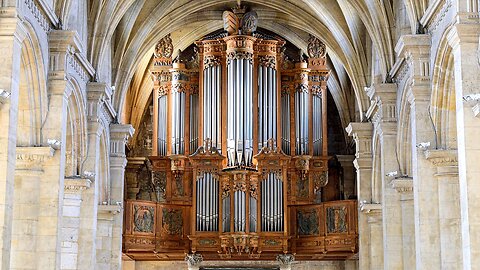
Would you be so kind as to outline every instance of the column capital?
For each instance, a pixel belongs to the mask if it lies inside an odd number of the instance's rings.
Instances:
[[[431,37],[427,34],[416,34],[414,35],[402,35],[399,40],[395,48],[396,53],[399,58],[404,58],[408,60],[415,60],[421,57],[430,56]]]
[[[462,45],[467,44],[473,44],[477,45],[479,41],[480,31],[480,24],[476,23],[458,23],[453,25],[447,35],[447,40],[449,44],[453,50],[459,49]]]
[[[120,141],[126,142],[129,138],[133,136],[135,130],[132,125],[128,124],[111,124],[110,127],[110,138],[111,140]]]
[[[276,256],[276,261],[279,262],[281,270],[282,269],[290,269],[291,265],[295,260],[295,259],[294,255],[290,254],[280,254]]]
[[[374,223],[378,223],[382,221],[382,205],[380,204],[371,203],[361,202],[359,208],[360,206],[360,212],[366,215],[367,217],[367,222],[371,224]]]
[[[366,122],[352,122],[347,126],[346,130],[349,136],[352,136],[355,142],[356,146],[356,153],[355,155],[357,159],[365,159],[363,158],[372,159],[372,145],[373,127],[372,123]]]
[[[72,53],[83,51],[81,40],[76,31],[66,30],[53,30],[48,34],[49,42],[49,48],[51,52],[55,52]]]
[[[191,254],[186,254],[185,259],[190,270],[193,267],[198,267],[203,261],[203,256],[200,254],[195,253]]]
[[[103,83],[93,82],[89,82],[87,85],[87,98],[89,110],[87,110],[88,116],[88,120],[91,121],[98,122],[102,119],[108,123],[110,123],[115,119],[116,113],[111,103],[112,89],[107,84]]]
[[[81,193],[81,192],[90,188],[93,181],[87,178],[74,178],[68,177],[70,178],[65,178],[64,183],[64,189],[65,193]]]
[[[411,194],[413,191],[413,180],[414,179],[405,177],[403,178],[395,178],[390,181],[390,186],[398,192],[402,194]]]
[[[430,161],[437,169],[435,176],[458,176],[458,155],[457,150],[426,150],[424,153],[426,159]]]
[[[12,36],[16,38],[20,42],[22,42],[26,36],[27,31],[23,26],[19,17],[18,16],[17,9],[14,7],[0,7],[0,25],[3,27],[0,27],[0,37]]]
[[[344,167],[353,166],[353,162],[355,158],[355,155],[336,155],[338,161],[341,163],[342,167]]]

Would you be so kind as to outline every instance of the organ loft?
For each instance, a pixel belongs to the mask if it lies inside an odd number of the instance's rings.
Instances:
[[[328,152],[328,97],[327,80],[330,76],[325,45],[316,36],[310,36],[306,53],[274,33],[257,27],[257,13],[239,5],[232,10],[223,12],[224,29],[204,37],[176,55],[171,36],[167,35],[158,42],[149,65],[149,72],[153,87],[150,110],[145,113],[136,147],[129,155],[126,173],[126,196],[123,241],[124,254],[136,260],[184,260],[186,254],[190,260],[325,260],[349,259],[357,252],[358,242],[356,200],[350,200],[342,195],[342,172],[331,168],[332,158]]]

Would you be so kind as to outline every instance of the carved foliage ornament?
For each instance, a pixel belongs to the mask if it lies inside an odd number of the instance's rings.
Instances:
[[[321,188],[327,185],[328,181],[328,171],[322,171],[324,172],[313,173],[313,177],[314,187],[315,192],[317,192]]]
[[[275,69],[276,67],[276,57],[272,55],[267,55],[263,56],[259,56],[258,61],[259,59],[259,65],[265,67]]]
[[[155,52],[154,53],[155,57],[159,58],[160,57],[165,58],[169,58],[172,56],[173,52],[173,45],[172,40],[170,36],[170,34],[168,34],[168,35],[161,39],[157,44],[155,48]]]
[[[163,229],[167,234],[172,235],[178,235],[182,234],[183,225],[182,210],[176,209],[168,209],[164,208],[162,212],[162,225]]]
[[[203,262],[203,256],[201,254],[197,254],[195,253],[193,254],[186,254],[185,259],[186,263],[187,261],[188,266],[196,266]]]
[[[211,55],[207,55],[205,56],[204,57],[204,69],[221,65],[221,59],[217,56]]]
[[[253,59],[253,53],[247,52],[231,52],[227,54],[228,64],[229,64],[231,60],[247,60],[251,63]]]
[[[326,56],[326,47],[324,43],[319,40],[319,39],[312,35],[310,35],[310,37],[308,41],[308,45],[307,49],[309,57],[312,58],[322,58]]]
[[[154,171],[156,172],[152,172],[152,183],[155,189],[155,190],[157,197],[157,201],[164,201],[166,197],[165,198],[166,192],[166,172],[158,172]]]

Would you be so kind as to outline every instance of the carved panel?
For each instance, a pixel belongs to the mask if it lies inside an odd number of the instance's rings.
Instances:
[[[165,233],[169,235],[181,235],[183,232],[183,214],[181,209],[171,209],[163,208],[162,211],[162,228]]]
[[[318,235],[319,233],[319,220],[318,213],[316,209],[307,209],[303,210],[298,210],[297,213],[297,231],[298,235]]]
[[[149,233],[153,233],[154,231],[154,218],[155,220],[154,211],[154,207],[150,206],[134,205],[134,232]]]
[[[347,210],[345,206],[342,206],[338,207],[327,207],[326,210],[326,215],[327,233],[346,233],[348,230],[347,222],[348,224],[347,215]]]

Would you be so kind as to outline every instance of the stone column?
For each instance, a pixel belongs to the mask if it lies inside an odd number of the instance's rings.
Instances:
[[[97,230],[97,215],[100,195],[102,182],[108,181],[107,177],[109,172],[99,171],[106,168],[102,167],[100,155],[104,155],[105,160],[108,152],[100,153],[101,145],[101,135],[108,132],[108,125],[113,119],[113,110],[109,109],[108,103],[112,91],[103,83],[94,83],[92,82],[87,85],[87,100],[89,109],[87,113],[88,143],[87,157],[83,167],[86,172],[92,175],[94,179],[93,188],[87,190],[83,192],[82,197],[79,243],[78,269],[94,269],[95,265],[96,245],[95,241]]]
[[[412,155],[414,207],[415,221],[416,263],[417,269],[441,269],[439,223],[439,212],[437,207],[431,207],[433,202],[438,202],[438,183],[432,176],[436,171],[432,164],[425,159],[424,153],[424,149],[429,147],[433,142],[435,135],[432,126],[429,112],[431,91],[430,80],[430,57],[431,43],[429,35],[404,35],[400,39],[396,48],[397,54],[401,57],[405,57],[409,67],[410,77],[410,88],[406,89],[411,108]]]
[[[364,248],[369,248],[369,262],[370,260],[369,268],[365,269],[384,269],[384,265],[383,232],[382,209],[382,205],[377,203],[373,204],[365,203],[360,203],[360,211],[362,215],[366,217],[366,221],[368,225],[368,235],[365,236],[369,238],[369,246]]]
[[[461,240],[460,215],[460,204],[458,178],[458,172],[457,151],[453,150],[429,150],[425,152],[426,159],[430,161],[437,167],[437,171],[435,175],[438,181],[438,187],[439,201],[438,203],[439,213],[441,252],[441,259],[442,269],[462,269],[462,263]]]
[[[21,45],[25,36],[25,32],[16,13],[16,8],[0,8],[0,61],[1,65],[0,72],[0,123],[2,123],[2,128],[0,128],[0,269],[9,269],[10,261],[10,250],[12,227],[12,216],[13,188],[15,169],[15,160],[18,109],[20,66]]]
[[[15,187],[13,193],[14,200],[13,205],[12,238],[10,260],[10,267],[7,269],[36,269],[36,259],[31,257],[34,253],[37,245],[37,239],[36,235],[39,230],[38,226],[39,198],[40,182],[44,175],[44,166],[46,161],[53,156],[55,150],[50,147],[17,147],[16,154]]]
[[[401,210],[400,214],[401,218],[402,240],[403,245],[402,250],[403,270],[409,270],[416,269],[415,250],[415,228],[414,215],[413,192],[413,179],[404,177],[405,178],[397,178],[393,179],[390,183],[391,187],[397,191],[400,195],[401,206]]]
[[[377,130],[379,138],[381,151],[381,159],[382,198],[383,244],[385,269],[403,269],[402,249],[403,245],[402,241],[401,212],[400,196],[391,186],[387,174],[393,173],[399,170],[399,165],[397,159],[396,147],[397,137],[397,86],[394,84],[376,84],[367,90],[367,94],[371,98],[372,104],[376,104],[372,118],[374,122],[374,126]]]
[[[134,131],[132,125],[112,124],[110,126],[110,180],[111,189],[110,200],[110,204],[115,205],[122,205],[124,198],[124,186],[125,178],[124,174],[127,161],[125,153],[125,146],[128,139],[133,135]],[[113,216],[112,233],[112,247],[111,251],[112,269],[121,269],[122,240],[123,226],[123,209],[122,207],[120,214]]]
[[[80,258],[79,253],[79,240],[81,235],[80,231],[81,217],[82,193],[89,188],[92,183],[91,179],[81,178],[67,178],[64,182],[64,191],[65,189],[63,208],[63,223],[61,237],[61,270],[74,270],[78,269],[78,262]]]
[[[359,203],[369,203],[372,199],[371,188],[372,170],[372,138],[373,128],[371,123],[358,123],[352,122],[346,129],[348,135],[353,137],[356,145],[356,151],[354,165],[357,171],[357,195]],[[370,245],[371,247],[369,225],[365,214],[359,211],[358,218],[359,244],[359,269],[370,269],[371,262]]]
[[[49,111],[45,122],[42,128],[42,140],[49,143],[59,150],[55,154],[44,166],[45,176],[41,179],[40,184],[39,216],[38,225],[36,254],[37,266],[38,269],[60,269],[61,265],[61,240],[62,218],[64,191],[66,129],[68,100],[72,90],[67,80],[69,67],[69,58],[73,56],[71,51],[78,50],[78,44],[75,39],[75,32],[67,31],[53,31],[49,33],[49,41],[50,63],[48,87]]]
[[[480,149],[478,139],[480,132],[480,91],[478,87],[480,83],[480,70],[477,53],[479,41],[480,25],[477,18],[474,22],[465,17],[470,14],[472,19],[478,17],[478,12],[460,15],[457,18],[458,23],[452,28],[448,36],[449,42],[452,47],[454,57],[456,104],[457,139],[458,145],[458,165],[460,196],[462,243],[463,257],[463,269],[474,269],[480,265],[480,216],[478,212],[480,208],[480,167],[478,162],[480,158]]]
[[[114,250],[114,244],[117,244],[116,239],[114,239],[114,229],[115,221],[119,216],[123,219],[122,209],[121,205],[98,205],[97,219],[96,246],[96,256],[95,269],[102,269],[108,270],[113,269],[117,270],[122,268],[117,262],[112,259],[113,252],[119,252],[120,259],[122,251]]]
[[[355,183],[356,179],[355,174],[355,169],[353,163],[355,156],[353,155],[337,155],[337,159],[340,163],[343,169],[343,190],[344,198],[347,199],[352,198],[350,197],[356,196]]]

